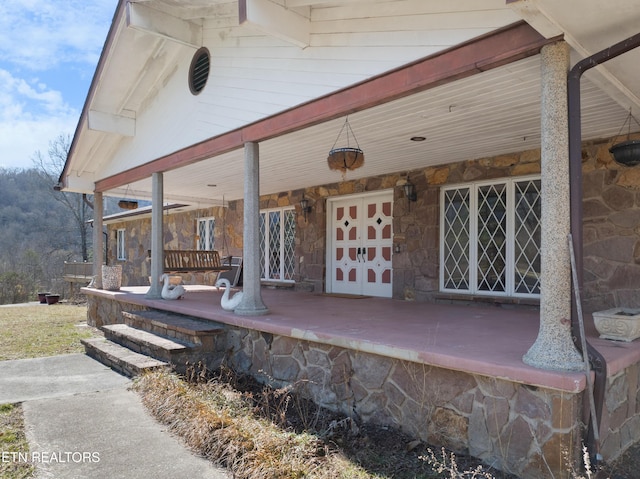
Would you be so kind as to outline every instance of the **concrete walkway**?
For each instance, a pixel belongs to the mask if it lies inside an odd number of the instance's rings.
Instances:
[[[26,429],[31,451],[28,458],[16,457],[11,460],[33,460],[38,470],[37,478],[76,479],[84,478],[107,479],[174,479],[178,477],[195,477],[209,479],[229,479],[230,475],[188,451],[180,441],[171,435],[147,413],[137,394],[129,390],[131,381],[81,353],[53,357],[0,362],[0,404],[22,402]]]

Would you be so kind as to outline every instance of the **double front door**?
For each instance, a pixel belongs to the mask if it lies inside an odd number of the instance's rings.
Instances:
[[[327,286],[328,292],[386,297],[392,297],[392,208],[393,196],[391,191],[330,200],[328,225],[330,225],[330,242],[328,263]]]

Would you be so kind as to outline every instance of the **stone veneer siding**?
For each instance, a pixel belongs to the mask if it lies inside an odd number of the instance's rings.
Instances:
[[[251,330],[232,328],[226,336],[227,362],[231,367],[277,385],[291,385],[323,406],[340,412],[359,421],[376,423],[397,428],[432,445],[443,446],[478,457],[498,468],[516,474],[524,479],[557,478],[568,477],[570,464],[579,464],[582,428],[580,423],[583,395],[523,385],[498,378],[491,378],[373,354]]]
[[[636,363],[606,378],[607,382],[601,422],[601,454],[609,461],[616,458],[632,445],[640,440],[640,364]]]
[[[260,209],[295,206],[298,212],[296,227],[296,287],[318,291],[324,291],[326,268],[326,199],[332,197],[394,188],[393,230],[393,298],[426,301],[495,301],[485,296],[473,298],[461,295],[439,293],[440,187],[444,185],[536,174],[540,174],[540,150],[523,152],[432,167],[401,174],[392,174],[342,182],[264,196],[260,200]],[[617,307],[640,307],[640,167],[629,168],[615,163],[607,149],[613,144],[610,140],[596,143],[585,143],[583,150],[584,196],[584,312],[590,312]],[[218,207],[163,216],[165,249],[195,249],[196,220],[200,217],[216,217],[216,248],[223,254],[242,255],[243,202],[231,201],[225,209]],[[109,225],[109,264],[115,264],[115,230],[122,227],[127,229],[127,261],[123,263],[123,285],[148,285],[149,265],[147,254],[150,244],[150,218],[126,221]],[[409,205],[401,187],[407,178],[416,186],[417,201]],[[183,275],[186,284],[212,284],[215,275]],[[303,194],[308,199],[312,209],[305,220],[298,207]],[[537,300],[503,299],[499,301],[537,305]]]
[[[616,163],[609,152],[612,142],[608,141],[590,144],[583,148],[583,168],[584,180],[583,184],[584,246],[584,308],[588,311],[598,311],[617,307],[640,308],[640,166],[628,167]],[[640,139],[640,135],[631,135],[631,139]]]

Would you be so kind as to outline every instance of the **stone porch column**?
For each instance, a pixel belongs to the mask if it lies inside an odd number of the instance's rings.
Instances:
[[[93,286],[98,289],[102,289],[102,266],[104,262],[104,249],[103,226],[103,194],[100,192],[94,192],[94,196],[93,201],[94,205],[93,210],[94,214],[93,223],[93,265],[92,274],[94,277]]]
[[[568,125],[567,76],[569,68],[569,46],[564,41],[542,47],[541,54],[541,193],[542,208],[541,231],[541,277],[540,326],[537,339],[523,358],[524,363],[543,369],[579,371],[585,368],[582,357],[574,346],[571,335],[571,268],[568,238],[570,231],[570,190],[568,144],[569,140]]]
[[[150,272],[151,280],[150,288],[145,296],[150,299],[161,299],[162,286],[158,280],[163,273],[164,264],[163,235],[163,173],[152,173],[152,202],[151,225],[151,257]]]
[[[259,144],[251,141],[244,144],[244,210],[243,233],[243,295],[242,300],[234,312],[240,315],[261,315],[269,312],[261,297],[260,271],[259,242]]]

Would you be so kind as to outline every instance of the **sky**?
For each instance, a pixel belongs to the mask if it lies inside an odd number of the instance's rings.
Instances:
[[[46,157],[50,143],[62,134],[73,136],[98,61],[117,5],[118,0],[0,0],[0,168],[30,168],[34,166],[33,159],[38,151]]]

